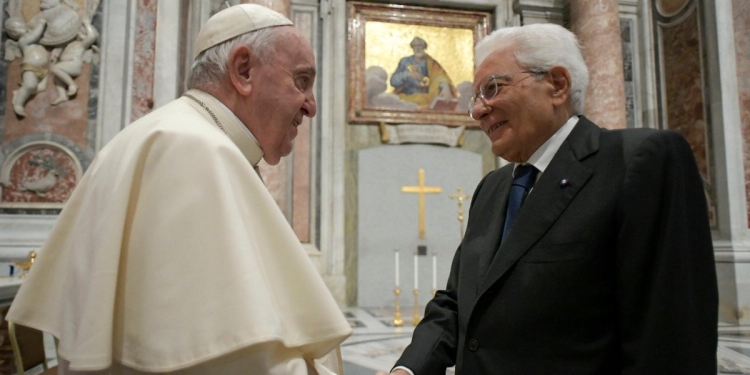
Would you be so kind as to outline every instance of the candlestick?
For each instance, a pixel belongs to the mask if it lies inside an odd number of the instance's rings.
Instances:
[[[432,260],[432,289],[435,290],[437,289],[437,284],[436,265],[436,254],[433,253]]]
[[[397,250],[396,249],[394,253],[395,255],[395,286],[398,287],[399,287],[400,283],[399,282],[399,251]]]
[[[414,308],[412,320],[412,325],[417,326],[421,319],[420,317],[419,310],[419,303],[418,298],[419,292],[418,288],[413,291],[414,295]]]
[[[418,255],[415,254],[414,257],[414,289],[417,290],[418,290]]]
[[[394,290],[395,298],[395,314],[393,322],[394,327],[395,326],[402,326],[403,322],[400,310],[400,304],[399,297],[401,293],[401,289],[397,286]]]

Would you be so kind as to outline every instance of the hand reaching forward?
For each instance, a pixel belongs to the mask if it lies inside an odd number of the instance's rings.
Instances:
[[[409,373],[402,369],[398,369],[389,374],[394,375],[410,375]],[[386,372],[382,371],[378,371],[375,375],[390,375]]]

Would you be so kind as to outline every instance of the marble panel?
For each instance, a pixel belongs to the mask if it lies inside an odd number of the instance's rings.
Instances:
[[[311,238],[310,234],[312,202],[311,197],[312,192],[311,175],[313,156],[312,136],[313,132],[311,128],[316,123],[306,116],[298,128],[298,133],[294,144],[292,174],[292,208],[291,223],[294,230],[301,242],[310,242]],[[292,15],[292,20],[301,33],[307,37],[308,42],[312,43],[313,13],[298,11]]]
[[[134,121],[151,111],[154,105],[153,91],[154,79],[156,33],[157,3],[158,0],[138,0],[137,9],[135,40],[135,46],[133,66],[133,80],[132,103],[130,121]]]
[[[701,52],[701,40],[699,35],[698,12],[696,7],[682,20],[676,23],[667,25],[659,25],[662,43],[661,43],[663,63],[663,93],[665,97],[666,111],[666,128],[679,132],[687,139],[695,156],[699,171],[703,180],[709,206],[710,221],[712,226],[716,227],[716,215],[715,210],[716,204],[714,180],[709,151],[708,125],[706,120]]]
[[[301,125],[298,128],[298,133],[295,143],[293,158],[292,213],[292,227],[301,242],[310,242],[311,196],[311,139],[310,135],[311,131],[311,122],[309,118],[304,118]]]
[[[358,250],[358,306],[365,307],[394,306],[395,260],[394,250],[399,249],[399,273],[402,305],[409,309],[414,303],[413,289],[416,281],[419,287],[419,305],[422,310],[431,297],[432,284],[434,276],[438,290],[445,287],[453,256],[461,238],[457,201],[449,197],[459,185],[470,196],[482,177],[482,158],[480,154],[462,150],[428,145],[377,146],[359,151],[357,244]],[[432,187],[440,187],[443,191],[438,194],[424,194],[424,238],[419,238],[419,195],[402,192],[402,186],[418,186],[418,169],[424,169],[424,185]],[[415,276],[414,255],[420,245],[427,246],[427,255],[417,257],[417,280]],[[468,213],[469,199],[464,202],[464,215]],[[435,268],[436,272],[433,277],[433,254],[436,255]]]
[[[719,323],[738,324],[737,299],[737,295],[736,274],[735,263],[725,262],[717,262],[716,265],[718,289],[719,291]]]
[[[739,99],[741,128],[743,139],[743,154],[745,173],[745,187],[748,210],[748,223],[750,223],[750,78],[750,37],[750,2],[743,0],[733,0],[732,4],[733,10],[733,19],[735,42],[736,65],[738,78],[737,82]]]
[[[631,128],[636,127],[636,121],[635,104],[636,100],[635,95],[634,58],[636,52],[634,46],[634,20],[627,18],[620,18],[620,28],[622,45],[623,67],[624,88],[625,92],[626,120],[626,127]]]
[[[750,263],[738,262],[735,264],[735,268],[737,295],[737,313],[738,325],[745,326],[750,326]]]

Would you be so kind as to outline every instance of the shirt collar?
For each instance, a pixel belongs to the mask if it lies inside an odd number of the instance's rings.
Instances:
[[[541,175],[549,165],[552,159],[559,149],[561,145],[579,121],[579,116],[574,115],[544,143],[533,153],[525,164],[531,164],[539,171],[537,176]],[[519,165],[517,163],[514,167],[514,169]]]

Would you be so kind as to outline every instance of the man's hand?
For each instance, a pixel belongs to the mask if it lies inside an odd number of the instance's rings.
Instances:
[[[411,71],[407,72],[408,77],[409,77],[417,81],[421,81],[425,76],[420,73],[421,72],[415,71]]]
[[[393,375],[410,375],[409,373],[404,370],[400,369],[398,369],[389,374]],[[383,371],[379,371],[374,375],[390,375]]]

